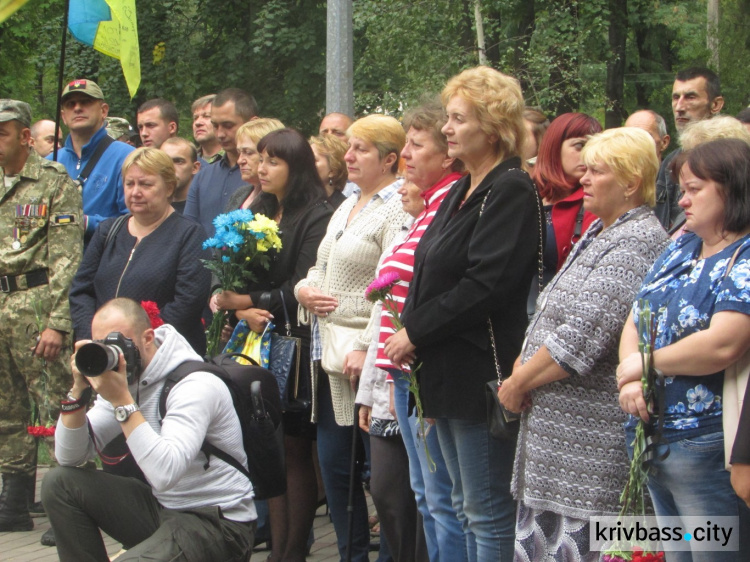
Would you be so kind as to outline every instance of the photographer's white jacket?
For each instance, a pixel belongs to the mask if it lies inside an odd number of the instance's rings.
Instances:
[[[215,457],[211,457],[208,469],[203,468],[207,459],[199,449],[205,439],[247,465],[239,421],[235,413],[230,394],[224,382],[213,374],[202,372],[190,374],[173,388],[167,400],[167,412],[163,422],[159,423],[158,404],[164,380],[178,365],[188,360],[201,360],[181,335],[169,324],[156,329],[157,352],[137,383],[130,386],[131,394],[136,398],[147,423],[139,425],[126,441],[137,463],[152,486],[154,495],[163,507],[174,509],[220,506],[225,517],[237,521],[249,521],[257,518],[251,485],[247,478],[234,468]],[[121,433],[120,424],[115,420],[113,406],[99,395],[87,416],[96,437],[96,447],[86,426],[76,429],[66,428],[60,420],[55,431],[55,451],[58,463],[63,466],[79,466],[94,458],[99,450]]]

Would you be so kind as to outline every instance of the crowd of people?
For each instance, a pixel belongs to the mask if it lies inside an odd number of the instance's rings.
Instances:
[[[0,419],[0,532],[31,530],[33,512],[47,512],[52,526],[41,542],[57,546],[61,560],[108,560],[100,530],[124,544],[120,560],[248,560],[260,514],[268,512],[270,561],[304,561],[320,498],[328,504],[341,560],[368,561],[371,529],[364,484],[367,479],[380,526],[380,561],[596,561],[603,555],[590,544],[591,518],[620,514],[639,431],[651,436],[654,451],[647,467],[648,506],[659,519],[672,516],[736,516],[740,550],[721,553],[721,560],[746,560],[750,554],[750,402],[730,405],[724,376],[750,351],[750,130],[745,109],[737,118],[725,116],[718,75],[695,67],[676,73],[671,101],[680,147],[670,152],[665,118],[646,108],[632,113],[622,127],[605,130],[590,114],[566,113],[550,119],[540,109],[527,107],[518,80],[483,65],[451,77],[437,97],[426,97],[403,116],[328,114],[310,139],[272,117],[262,117],[252,95],[232,87],[193,102],[193,142],[180,136],[175,104],[157,97],[138,108],[136,127],[110,115],[103,91],[90,79],[75,79],[62,90],[61,117],[69,136],[56,139],[53,120],[32,121],[28,103],[0,99],[0,227],[0,305],[6,319],[0,340],[0,379],[4,389]],[[286,492],[260,505],[247,478],[227,462],[202,452],[209,441],[248,467],[238,418],[226,385],[207,371],[188,374],[160,406],[163,383],[179,365],[206,355],[206,319],[219,310],[230,314],[223,338],[240,319],[259,335],[268,329],[298,339],[302,358],[293,399],[286,395],[283,416]],[[275,220],[282,245],[244,287],[222,287],[205,266],[217,215],[241,209]],[[96,376],[83,376],[77,358],[88,341],[108,338],[128,351]],[[55,467],[44,480],[40,505],[34,495],[38,437],[29,425],[54,434]],[[497,403],[520,420],[509,438],[490,432],[487,381],[498,381]],[[716,560],[715,552],[667,552],[667,561]],[[387,287],[377,303],[367,296],[375,279]],[[647,311],[653,311],[653,334],[643,328]]]

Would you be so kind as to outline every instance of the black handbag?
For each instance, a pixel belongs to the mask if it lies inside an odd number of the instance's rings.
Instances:
[[[502,373],[498,358],[492,323],[490,318],[488,318],[488,325],[497,375],[497,380],[488,381],[485,385],[485,391],[487,418],[489,432],[492,437],[499,440],[515,440],[519,431],[520,423],[520,413],[511,412],[505,408],[499,400],[497,394],[499,388],[502,383]]]
[[[486,411],[489,433],[495,439],[508,441],[516,439],[519,431],[521,414],[507,410],[498,399],[497,392],[503,380],[491,318],[488,317],[487,321],[497,376],[497,380],[492,380],[485,383],[485,393]],[[538,273],[539,293],[542,289],[543,279],[543,237],[542,226],[544,222],[539,197],[537,194],[538,218],[539,222]],[[479,217],[483,213],[486,200],[492,190],[489,190],[485,197],[480,208]]]
[[[297,396],[299,385],[299,377],[301,354],[301,339],[291,335],[291,325],[285,303],[283,289],[279,291],[281,297],[285,320],[285,335],[271,333],[271,338],[269,362],[269,369],[274,376],[279,388],[283,410],[297,410],[300,406]]]

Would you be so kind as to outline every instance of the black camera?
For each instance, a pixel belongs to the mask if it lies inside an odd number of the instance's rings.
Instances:
[[[141,366],[141,357],[138,349],[131,339],[126,337],[121,332],[112,332],[104,340],[95,340],[80,347],[75,358],[77,368],[85,377],[96,377],[107,371],[116,371],[119,363],[119,354],[122,353],[126,363],[127,382],[131,384],[136,378],[140,372]]]

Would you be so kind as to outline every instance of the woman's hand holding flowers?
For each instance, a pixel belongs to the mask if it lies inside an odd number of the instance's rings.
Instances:
[[[413,363],[416,357],[414,352],[417,348],[412,344],[404,327],[386,340],[384,350],[385,354],[394,365],[405,365]]]
[[[638,380],[625,383],[620,389],[619,400],[620,405],[623,411],[634,416],[639,417],[646,422],[650,421],[648,407],[643,396],[643,386],[640,377]]]
[[[243,295],[230,290],[223,290],[215,295],[216,299],[216,303],[219,310],[240,310],[249,308],[253,304],[251,298],[247,295]]]
[[[641,353],[637,351],[630,354],[617,366],[616,375],[618,389],[622,389],[625,384],[635,381],[640,381],[642,377],[643,365]]]

